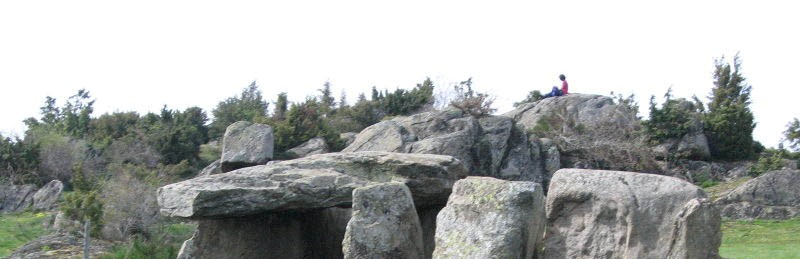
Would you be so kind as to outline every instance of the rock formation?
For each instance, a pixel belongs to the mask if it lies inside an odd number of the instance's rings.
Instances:
[[[485,177],[469,177],[457,182],[445,208],[438,215],[435,239],[436,247],[432,258],[471,258],[528,259],[534,256],[540,244],[544,229],[545,217],[543,194],[541,185],[531,182],[513,182]]]
[[[715,202],[721,207],[722,216],[731,219],[788,219],[793,217],[800,216],[800,177],[800,171],[796,170],[780,170],[766,173],[745,183]]]
[[[357,135],[352,143],[341,152],[372,151],[382,151],[408,153],[449,155],[457,158],[470,170],[470,175],[489,176],[503,179],[541,182],[545,173],[544,159],[555,160],[553,154],[539,148],[533,149],[525,131],[510,118],[501,116],[490,116],[475,118],[456,110],[447,110],[443,111],[427,112],[405,117],[399,117],[370,126]],[[533,160],[532,157],[542,157],[544,160]]]
[[[36,190],[34,185],[8,185],[0,184],[0,213],[22,211],[32,205],[34,195]]]
[[[410,191],[403,183],[384,183],[357,188],[353,191],[353,200],[352,217],[348,223],[343,243],[344,259],[396,258],[417,259],[424,258],[423,234]]]
[[[719,211],[707,201],[705,193],[698,187],[678,179],[664,176],[626,172],[572,169],[561,169],[552,178],[547,199],[547,213],[548,227],[546,232],[544,258],[718,258],[718,250],[721,240]]]
[[[58,180],[53,180],[41,188],[33,195],[32,208],[35,210],[43,211],[55,209],[58,205],[58,200],[61,195],[62,191],[64,187],[62,182]]]
[[[661,172],[655,161],[651,149],[645,145],[643,137],[638,135],[640,124],[635,111],[628,106],[616,104],[612,98],[598,95],[580,94],[570,94],[565,96],[544,99],[536,102],[523,104],[503,115],[514,119],[525,131],[539,138],[547,138],[552,140],[558,148],[562,167],[569,168],[586,168],[636,171],[654,173]]]
[[[240,121],[229,125],[223,137],[221,160],[221,168],[223,172],[228,172],[236,169],[250,166],[266,164],[273,156],[274,141],[272,128],[268,125],[251,123],[252,122]]]
[[[266,165],[249,167],[222,174],[197,178],[165,186],[159,189],[158,197],[162,214],[199,220],[199,227],[187,251],[193,251],[193,258],[341,258],[345,227],[350,219],[350,209],[337,207],[350,207],[353,201],[353,189],[384,182],[400,182],[410,190],[415,205],[424,211],[444,205],[455,181],[466,176],[466,170],[458,160],[450,156],[391,153],[385,152],[355,152],[322,154]],[[432,235],[432,227],[423,225],[423,235]]]
[[[304,157],[311,155],[327,153],[329,152],[328,147],[326,143],[324,138],[320,137],[316,137],[311,139],[296,147],[290,149],[286,151],[287,154],[293,157],[299,158]]]

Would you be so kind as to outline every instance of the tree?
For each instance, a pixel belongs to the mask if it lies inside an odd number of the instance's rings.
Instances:
[[[705,132],[708,137],[712,158],[724,160],[732,160],[753,158],[757,144],[753,141],[752,134],[755,124],[753,115],[749,108],[751,90],[751,86],[745,83],[745,79],[741,73],[741,60],[737,54],[733,59],[733,64],[727,62],[724,57],[715,60],[714,83],[715,84],[709,97],[708,112],[704,115]]]
[[[794,118],[792,122],[787,125],[787,129],[784,132],[785,138],[788,143],[790,148],[796,151],[800,151],[800,120]]]
[[[343,148],[343,143],[339,138],[339,132],[328,126],[328,120],[323,113],[322,104],[314,97],[306,99],[305,103],[293,104],[289,110],[285,121],[274,124],[275,149],[277,153],[283,152],[315,137],[324,137],[328,146],[333,150],[337,150]]]
[[[258,88],[254,80],[248,87],[244,88],[239,96],[230,97],[224,101],[219,103],[212,112],[214,119],[210,126],[209,133],[210,138],[217,139],[223,135],[227,127],[231,124],[238,121],[252,121],[257,118],[265,117],[268,109],[268,103],[263,100],[261,91]]]
[[[273,114],[272,119],[277,121],[281,121],[285,119],[286,113],[288,109],[288,100],[287,93],[283,92],[278,94],[277,100],[275,103],[275,109]]]
[[[643,123],[645,133],[652,144],[660,144],[667,140],[680,138],[689,133],[692,128],[692,118],[699,115],[699,109],[693,105],[695,104],[684,99],[672,99],[671,86],[664,95],[665,100],[660,109],[655,102],[655,96],[651,96],[649,110],[649,119]]]
[[[332,95],[331,86],[330,82],[325,82],[323,86],[323,88],[317,90],[320,92],[320,103],[321,107],[325,113],[326,114],[328,114],[334,109],[335,105],[335,100],[333,96]]]
[[[191,107],[182,112],[175,110],[171,110],[164,106],[159,115],[151,113],[146,115],[141,122],[140,126],[143,130],[149,143],[161,154],[162,160],[165,164],[175,164],[185,160],[196,162],[199,153],[200,146],[208,141],[209,130],[205,125],[207,118],[205,113],[199,107]]]
[[[347,101],[347,97],[346,93],[344,89],[342,89],[339,102],[339,108],[341,109],[349,107],[349,105]]]
[[[56,99],[49,96],[46,97],[45,103],[40,109],[42,115],[39,121],[33,118],[26,119],[24,122],[28,128],[26,134],[33,133],[43,133],[48,132],[53,133],[57,133],[78,138],[84,137],[89,131],[91,116],[93,109],[94,100],[90,100],[89,92],[84,89],[80,89],[76,94],[68,98],[68,101],[60,108],[56,107]]]
[[[0,180],[8,180],[13,183],[19,184],[34,183],[40,183],[35,174],[39,165],[39,147],[38,143],[27,143],[17,137],[13,138],[0,136]]]

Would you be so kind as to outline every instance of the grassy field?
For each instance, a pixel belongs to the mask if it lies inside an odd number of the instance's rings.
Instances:
[[[0,258],[5,258],[13,251],[19,247],[45,233],[41,223],[48,214],[42,213],[16,213],[14,214],[0,214]]]
[[[765,220],[747,221],[729,221],[723,222],[722,228],[723,232],[723,239],[720,251],[721,256],[725,258],[735,259],[742,258],[769,258],[773,259],[790,258],[800,258],[800,217],[795,219],[783,221],[769,221]]]

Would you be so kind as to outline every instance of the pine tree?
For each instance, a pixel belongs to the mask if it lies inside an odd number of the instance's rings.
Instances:
[[[322,109],[324,113],[328,114],[334,109],[335,105],[335,100],[332,94],[330,82],[325,82],[322,89],[317,89],[320,93],[320,104]]]
[[[753,142],[752,133],[755,126],[754,117],[749,107],[750,102],[751,86],[745,83],[745,79],[741,73],[741,60],[737,54],[733,59],[733,64],[728,63],[724,57],[715,60],[714,85],[708,106],[708,111],[704,118],[706,135],[709,139],[709,145],[713,159],[733,160],[753,158],[757,144]]]
[[[800,151],[800,120],[794,117],[793,121],[788,124],[786,130],[784,133],[786,140],[789,144],[789,147],[794,150]]]
[[[278,94],[278,97],[276,102],[275,103],[275,109],[272,118],[277,121],[281,121],[285,119],[287,110],[288,110],[288,100],[287,93],[283,92]]]

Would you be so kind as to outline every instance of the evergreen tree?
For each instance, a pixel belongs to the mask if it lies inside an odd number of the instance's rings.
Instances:
[[[329,111],[333,109],[335,105],[335,100],[333,96],[332,95],[331,86],[330,82],[325,82],[322,89],[317,89],[320,93],[320,104],[323,109]]]
[[[800,151],[800,120],[794,117],[793,121],[788,124],[786,131],[784,131],[785,138],[788,143],[790,148],[796,151]]]
[[[339,108],[341,109],[349,107],[349,105],[347,101],[346,93],[344,89],[342,89],[339,102]]]
[[[209,133],[210,138],[216,139],[222,136],[229,125],[238,121],[252,121],[256,119],[265,117],[268,109],[268,103],[263,100],[261,92],[254,80],[248,87],[244,88],[239,96],[231,97],[220,103],[217,106],[212,112],[214,119],[210,126]]]
[[[724,160],[733,160],[753,158],[757,144],[753,141],[752,134],[755,124],[753,115],[749,108],[750,101],[751,87],[745,83],[745,79],[741,73],[741,60],[737,54],[733,59],[732,65],[723,58],[715,59],[714,83],[707,112],[704,118],[705,126],[705,132],[708,137],[712,158]]]
[[[652,144],[658,144],[662,143],[666,140],[679,138],[685,135],[692,129],[691,119],[699,114],[698,108],[693,106],[696,104],[683,99],[672,99],[671,86],[664,95],[665,100],[659,109],[655,101],[655,96],[651,96],[649,110],[650,112],[649,119],[643,123],[644,130]]]
[[[277,121],[281,121],[285,119],[288,108],[288,100],[287,93],[283,92],[278,94],[277,101],[273,104],[275,104],[275,109],[273,114],[272,119]]]

